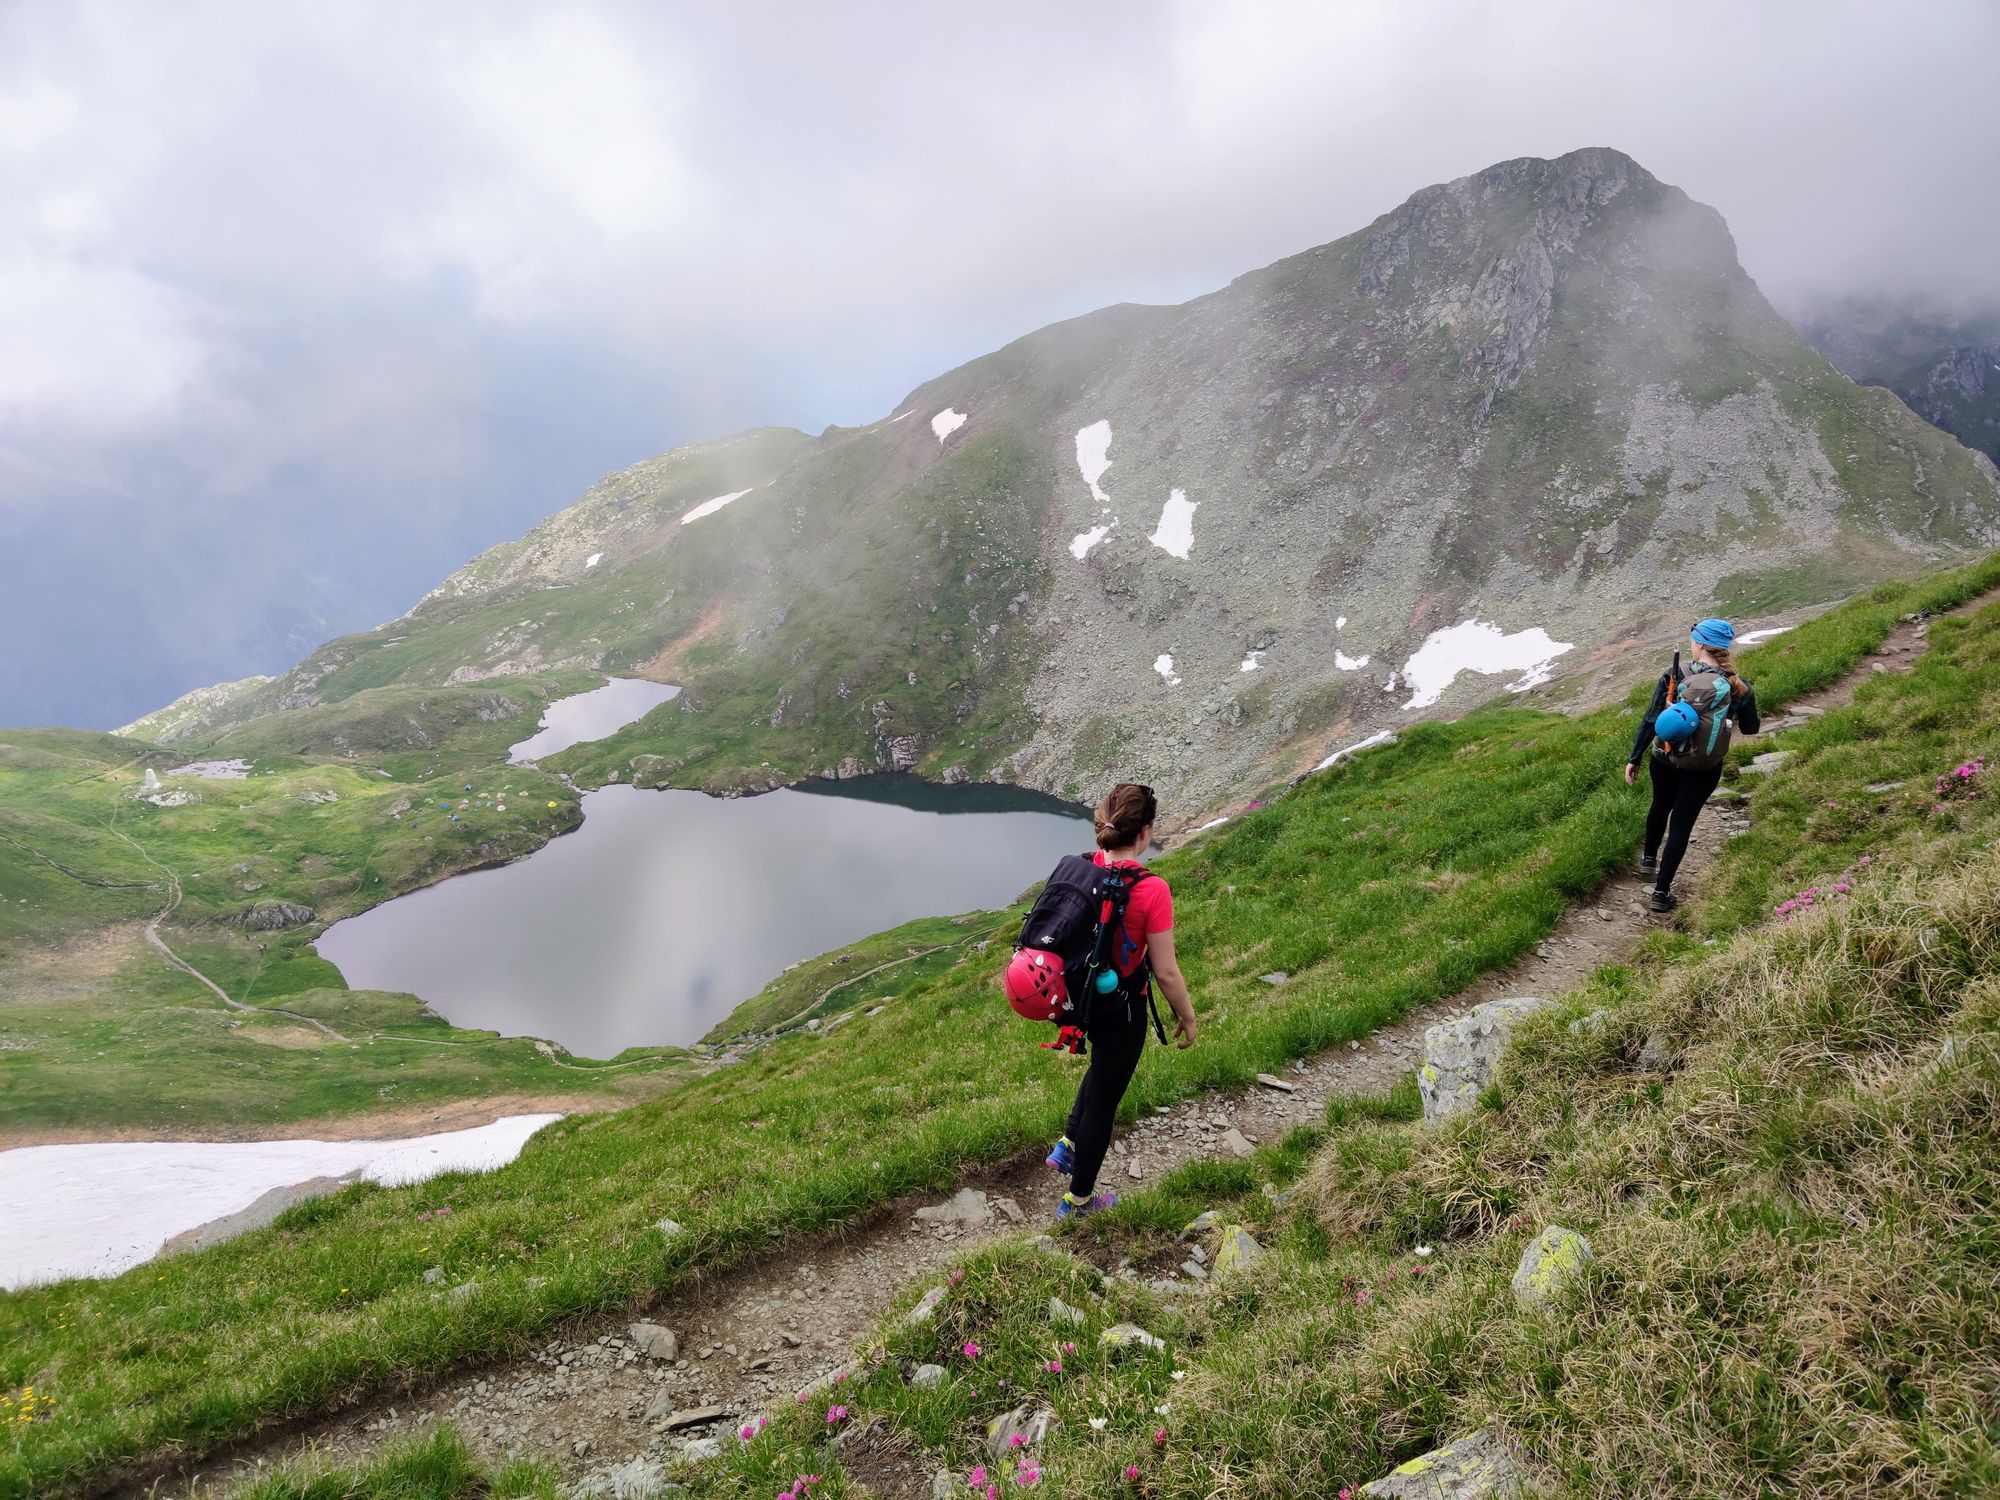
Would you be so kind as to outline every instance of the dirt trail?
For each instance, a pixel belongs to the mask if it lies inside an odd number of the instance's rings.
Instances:
[[[269,1466],[312,1450],[342,1464],[362,1459],[388,1441],[448,1420],[483,1459],[529,1457],[552,1461],[578,1476],[598,1474],[635,1458],[671,1454],[685,1438],[724,1434],[840,1364],[910,1279],[936,1274],[974,1247],[1048,1218],[1062,1183],[1034,1156],[967,1173],[957,1200],[909,1199],[889,1205],[855,1226],[741,1262],[677,1291],[644,1311],[582,1321],[519,1361],[463,1370],[425,1390],[365,1403],[344,1414],[283,1430],[152,1486],[128,1486],[119,1494],[206,1497]],[[1265,1085],[1197,1097],[1121,1131],[1100,1181],[1113,1188],[1141,1187],[1186,1162],[1276,1139],[1293,1126],[1318,1120],[1332,1095],[1381,1092],[1418,1064],[1424,1029],[1493,997],[1563,994],[1601,965],[1625,959],[1658,918],[1645,909],[1650,880],[1627,870],[1569,908],[1535,952],[1361,1040],[1294,1063],[1283,1073],[1290,1090]],[[1909,621],[1837,685],[1796,701],[1764,724],[1765,735],[1794,727],[1848,701],[1861,683],[1882,672],[1906,669],[1925,647],[1928,626]],[[1685,892],[1699,883],[1724,842],[1751,826],[1742,806],[1717,800],[1699,817],[1677,885]],[[627,1330],[637,1316],[675,1331],[680,1350],[670,1363],[645,1357]],[[722,1408],[705,1423],[676,1426],[676,1415]],[[964,1218],[933,1217],[962,1202]]]

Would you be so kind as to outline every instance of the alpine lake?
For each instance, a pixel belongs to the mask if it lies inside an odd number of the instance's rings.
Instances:
[[[548,1039],[582,1057],[609,1058],[627,1047],[694,1043],[791,964],[907,921],[1003,905],[1045,875],[1060,855],[1090,848],[1091,824],[1082,810],[1039,793],[996,785],[939,785],[904,776],[869,776],[737,798],[611,784],[582,796],[583,825],[513,864],[459,875],[332,925],[316,945],[353,987],[414,993],[454,1025]],[[539,734],[515,747],[516,762],[609,734],[673,695],[670,687],[616,683],[551,705]]]

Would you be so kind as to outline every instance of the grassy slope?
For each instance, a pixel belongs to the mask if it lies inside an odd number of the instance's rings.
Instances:
[[[267,720],[203,752],[252,758],[254,774],[242,781],[166,777],[165,789],[194,791],[201,800],[165,809],[135,799],[147,768],[167,773],[187,756],[116,736],[45,730],[0,732],[0,1038],[0,1132],[112,1126],[191,1129],[265,1123],[516,1092],[562,1093],[645,1086],[646,1067],[599,1075],[554,1065],[526,1041],[451,1029],[408,998],[353,992],[307,945],[321,924],[252,932],[239,919],[270,900],[306,905],[328,921],[458,870],[526,852],[577,820],[576,798],[552,775],[513,768],[494,776],[508,744],[530,732],[547,699],[588,684],[574,674],[490,688],[381,689],[372,715],[344,719],[338,746],[310,711],[285,720],[282,742]],[[365,1047],[332,1044],[295,1020],[232,1015],[199,983],[166,965],[143,943],[142,924],[170,900],[169,871],[180,880],[183,901],[161,930],[168,943],[242,1002],[312,1014]],[[467,809],[455,824],[437,803],[461,801],[468,778],[483,790],[514,786],[508,812]],[[412,721],[430,745],[409,744]]]
[[[1375,1103],[1337,1101],[1325,1127],[1302,1130],[1251,1162],[1198,1162],[1128,1200],[1092,1233],[1147,1266],[1184,1257],[1173,1233],[1204,1208],[1248,1222],[1273,1253],[1255,1272],[1208,1299],[1166,1298],[1017,1242],[973,1257],[932,1323],[910,1328],[897,1316],[924,1288],[909,1286],[865,1355],[882,1363],[835,1394],[855,1425],[879,1418],[924,1452],[921,1466],[971,1467],[983,1422],[1020,1399],[1046,1399],[1063,1418],[1044,1458],[1044,1488],[1071,1495],[1319,1497],[1358,1484],[1475,1427],[1498,1421],[1554,1493],[1985,1495],[2000,1485],[2000,1314],[1991,1292],[2000,1271],[2000,1050],[2000,792],[1933,808],[1933,776],[2000,742],[2000,605],[1969,622],[1940,622],[1933,651],[1908,679],[1885,679],[1796,739],[1796,761],[1756,796],[1756,829],[1728,846],[1686,932],[1655,934],[1636,965],[1610,967],[1524,1030],[1483,1110],[1436,1128],[1417,1127],[1413,1087]],[[690,1477],[699,1495],[758,1497],[800,1471],[824,1472],[823,1500],[853,1493],[819,1405],[778,1413],[771,1430]],[[1526,1244],[1551,1221],[1585,1232],[1599,1257],[1570,1306],[1553,1318],[1519,1312],[1507,1283]],[[1096,1333],[1127,1318],[1172,1341],[1172,1355],[1118,1364],[1093,1347]],[[1846,870],[1853,893],[1779,919],[1773,909],[1805,883],[1830,884]],[[901,1370],[925,1360],[953,1371],[936,1391],[908,1388]],[[1090,1311],[1083,1328],[1051,1327],[1051,1294]],[[1648,1042],[1672,1060],[1661,1070],[1637,1064]]]
[[[1060,1122],[1074,1079],[992,997],[993,959],[968,952],[947,971],[911,986],[878,1018],[858,1018],[828,1036],[786,1038],[715,1076],[621,1114],[569,1119],[543,1133],[514,1164],[484,1178],[446,1178],[396,1191],[361,1187],[297,1208],[269,1231],[104,1282],[72,1282],[0,1301],[0,1384],[32,1384],[59,1399],[49,1420],[20,1426],[0,1453],[0,1494],[56,1491],[168,1444],[201,1452],[272,1417],[320,1409],[356,1390],[420,1379],[464,1360],[508,1353],[565,1316],[625,1304],[785,1237],[853,1219],[897,1194],[946,1185],[966,1162],[997,1159],[1046,1139]],[[1208,1023],[1200,1049],[1155,1055],[1137,1079],[1127,1107],[1150,1108],[1363,1033],[1412,1004],[1448,992],[1537,942],[1563,905],[1631,851],[1642,805],[1614,781],[1630,733],[1628,716],[1610,710],[1575,720],[1506,708],[1412,731],[1403,744],[1321,777],[1162,864],[1177,886],[1183,953]],[[1945,607],[2000,580],[1998,560],[1936,580],[1880,590],[1796,631],[1749,661],[1770,704],[1840,675],[1909,609]],[[434,1263],[482,1288],[461,1302],[432,1303],[420,1272]],[[1277,992],[1255,980],[1274,966],[1297,976]],[[669,1242],[650,1227],[664,1213],[687,1227]],[[1015,918],[996,913],[989,934],[1004,946]],[[450,1219],[420,1222],[417,1213],[448,1204]]]

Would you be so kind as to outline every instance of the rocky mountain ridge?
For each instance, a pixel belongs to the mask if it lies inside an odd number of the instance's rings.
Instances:
[[[1508,162],[1420,193],[1360,232],[1252,273],[1180,307],[1117,306],[1042,330],[925,384],[878,423],[811,436],[774,428],[683,449],[612,476],[521,540],[488,551],[390,626],[331,642],[284,677],[134,725],[137,732],[217,741],[259,715],[351,702],[392,684],[455,683],[568,667],[680,682],[687,691],[634,727],[563,760],[582,783],[633,778],[735,791],[862,768],[1003,779],[1084,796],[1110,771],[1148,781],[1189,810],[1430,712],[1458,712],[1500,690],[1622,691],[1632,651],[1667,645],[1692,615],[1804,606],[2000,539],[2000,483],[1991,464],[1924,423],[1887,392],[1859,388],[1801,343],[1742,271],[1722,219],[1614,150]]]

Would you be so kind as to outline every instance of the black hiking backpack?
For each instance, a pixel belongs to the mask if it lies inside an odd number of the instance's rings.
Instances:
[[[1144,958],[1131,975],[1117,975],[1117,945],[1124,939],[1124,919],[1131,892],[1144,879],[1159,878],[1135,863],[1100,867],[1090,856],[1066,855],[1059,861],[1023,922],[1018,948],[1049,952],[1062,959],[1069,1008],[1064,1017],[1065,1031],[1088,1027],[1095,1007],[1110,1002],[1126,1005],[1142,996],[1151,1007],[1151,970]],[[1155,1013],[1152,1024],[1164,1045],[1164,1032]],[[1113,976],[1109,987],[1100,989],[1101,975]]]
[[[1664,750],[1667,763],[1679,769],[1707,769],[1721,764],[1729,748],[1734,727],[1732,689],[1726,676],[1699,662],[1669,677],[1668,703],[1680,702],[1697,714],[1698,725],[1684,744]]]

